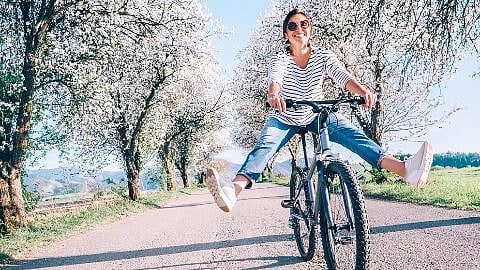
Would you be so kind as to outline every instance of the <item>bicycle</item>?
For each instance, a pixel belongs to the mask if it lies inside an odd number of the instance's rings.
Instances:
[[[360,188],[354,173],[348,165],[340,159],[339,155],[331,151],[327,124],[327,120],[330,113],[337,112],[342,104],[348,104],[353,108],[365,103],[364,98],[358,98],[318,101],[286,100],[287,107],[310,106],[318,119],[318,132],[320,139],[313,132],[314,150],[314,156],[309,164],[305,136],[308,132],[305,127],[300,128],[299,132],[301,139],[304,162],[304,167],[293,166],[290,182],[290,199],[282,201],[282,206],[290,209],[289,225],[293,229],[296,242],[302,259],[306,261],[311,260],[315,254],[319,226],[325,261],[328,269],[368,269],[369,257],[369,230],[363,194]]]

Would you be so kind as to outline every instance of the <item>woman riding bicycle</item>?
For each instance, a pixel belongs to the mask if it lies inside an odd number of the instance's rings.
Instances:
[[[302,100],[320,100],[324,98],[322,87],[324,75],[328,75],[338,84],[350,92],[364,97],[366,108],[371,109],[376,101],[376,95],[356,81],[353,77],[343,66],[331,51],[310,46],[310,40],[312,33],[312,24],[310,18],[302,11],[297,8],[288,13],[283,23],[283,33],[288,45],[287,49],[273,57],[268,70],[268,76],[269,84],[267,96],[267,101],[273,109],[264,125],[257,143],[249,154],[233,181],[222,181],[213,167],[208,169],[206,183],[217,205],[225,212],[230,212],[234,205],[240,192],[246,188],[251,188],[253,183],[257,180],[271,157],[283,147],[302,126],[306,126],[309,131],[317,133],[317,120],[310,107],[301,107],[295,110],[286,108],[285,99]],[[329,116],[328,127],[331,141],[338,143],[357,154],[373,167],[393,172],[404,178],[409,183],[418,188],[422,187],[427,182],[432,160],[432,149],[430,143],[424,142],[418,152],[404,162],[397,159],[388,153],[340,114],[335,113]]]

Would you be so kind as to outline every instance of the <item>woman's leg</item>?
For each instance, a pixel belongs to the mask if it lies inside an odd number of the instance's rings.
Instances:
[[[237,174],[233,180],[232,182],[233,182],[235,190],[235,195],[238,197],[241,192],[244,189],[248,186],[251,186],[252,184],[251,180],[249,180],[246,176],[239,174]]]
[[[428,142],[423,142],[417,153],[409,158],[405,161],[401,161],[391,155],[386,154],[386,151],[368,137],[359,129],[352,124],[342,114],[330,114],[327,125],[331,141],[338,143],[357,154],[373,167],[379,169],[385,169],[394,173],[402,177],[409,183],[418,188],[426,184],[433,158],[432,145]],[[309,130],[316,129],[316,121],[309,125]]]
[[[381,161],[380,166],[383,169],[385,169],[395,173],[404,178],[405,181],[418,188],[422,187],[427,183],[429,174],[433,159],[433,152],[431,144],[428,142],[423,142],[420,148],[417,153],[411,156],[405,161],[401,161],[390,155],[385,156]]]
[[[380,169],[385,169],[394,173],[402,177],[405,177],[406,171],[405,162],[398,159],[391,155],[387,155],[381,160],[380,165]]]
[[[351,151],[357,154],[374,168],[381,169],[381,162],[387,155],[385,150],[368,137],[359,129],[340,113],[333,113],[328,116],[327,127],[329,135],[330,141],[337,143],[345,147]],[[318,133],[318,124],[316,119],[306,127],[313,132]],[[390,163],[386,162],[389,166]]]
[[[250,188],[254,182],[258,179],[269,161],[273,156],[276,153],[289,141],[298,130],[298,127],[285,124],[273,117],[269,117],[264,125],[257,142],[253,149],[247,156],[245,161],[239,170],[233,182],[239,186],[240,191],[245,188]]]
[[[209,190],[220,209],[226,212],[231,211],[241,191],[246,188],[250,188],[258,178],[270,159],[280,148],[284,146],[297,131],[298,127],[287,125],[273,117],[269,117],[262,130],[257,143],[252,150],[247,156],[245,161],[233,181],[223,181],[219,179],[218,174],[215,169],[211,168],[207,169],[207,176],[206,183]]]

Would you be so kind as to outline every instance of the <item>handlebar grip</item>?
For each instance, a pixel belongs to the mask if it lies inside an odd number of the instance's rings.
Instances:
[[[286,107],[289,108],[293,107],[294,103],[295,102],[291,99],[285,99]],[[269,103],[267,102],[265,102],[265,104],[266,108],[270,108],[271,107]]]
[[[291,99],[285,99],[286,107],[286,108],[290,108],[293,107],[294,103],[295,102]]]
[[[364,97],[356,97],[355,100],[357,100],[357,104],[360,105],[364,105],[366,102]]]

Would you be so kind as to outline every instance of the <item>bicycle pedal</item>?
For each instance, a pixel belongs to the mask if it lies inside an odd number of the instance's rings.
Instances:
[[[294,208],[294,201],[290,200],[284,200],[281,202],[281,206],[284,208]]]
[[[353,244],[354,240],[353,237],[347,236],[343,236],[338,239],[338,243],[342,245],[348,245]]]

